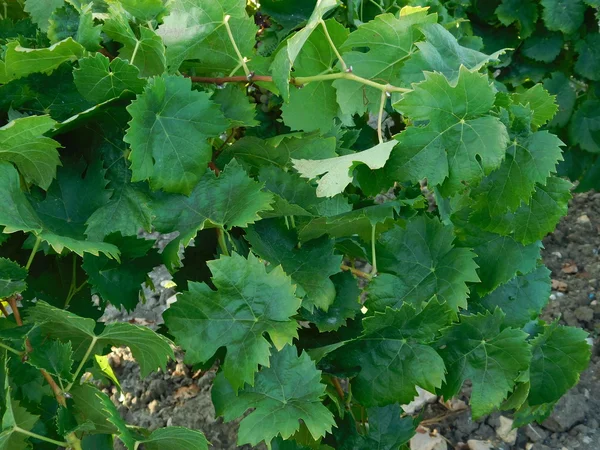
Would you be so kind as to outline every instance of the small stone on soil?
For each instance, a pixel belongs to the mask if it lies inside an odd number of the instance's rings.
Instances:
[[[516,443],[517,437],[518,429],[513,429],[513,420],[503,416],[499,416],[500,426],[496,429],[497,434],[503,441],[512,445]]]
[[[431,435],[428,433],[417,433],[410,441],[410,450],[447,450],[447,444],[445,440],[439,435]]]
[[[469,449],[472,450],[491,450],[493,449],[492,445],[488,442],[484,441],[476,440],[471,439],[473,440],[468,440],[467,444]]]

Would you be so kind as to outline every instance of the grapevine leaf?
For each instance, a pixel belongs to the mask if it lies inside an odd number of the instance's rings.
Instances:
[[[216,91],[212,98],[215,103],[221,106],[221,109],[225,117],[231,122],[231,126],[235,126],[252,127],[260,124],[256,119],[256,109],[254,104],[250,103],[246,94],[245,89],[241,89],[237,86],[233,84],[228,84],[224,89],[220,89]]]
[[[87,240],[84,235],[84,224],[90,214],[102,201],[102,194],[98,195],[99,191],[105,187],[101,171],[90,169],[82,180],[80,167],[70,167],[60,171],[58,177],[50,187],[44,200],[30,202],[20,188],[19,174],[10,164],[0,162],[0,198],[5,206],[0,212],[0,225],[5,226],[5,232],[11,233],[16,231],[33,232],[53,247],[56,252],[60,253],[66,248],[78,254],[89,253],[97,255],[101,253],[117,259],[120,251],[114,246],[107,243]],[[78,192],[78,196],[69,196],[68,192]]]
[[[132,66],[120,58],[116,58],[111,61],[99,52],[94,55],[84,58],[79,61],[79,68],[73,71],[75,85],[84,98],[89,101],[98,104],[119,96],[126,90],[133,92],[137,94],[141,93],[146,84],[146,81],[138,77],[139,71],[136,66]]]
[[[583,102],[574,113],[569,126],[569,136],[573,143],[578,144],[584,150],[595,153],[600,153],[600,100],[595,100],[591,99]]]
[[[301,89],[292,89],[290,93],[289,102],[282,105],[282,112],[284,123],[294,130],[303,130],[307,132],[320,129],[325,132],[330,130],[338,113],[338,104],[336,98],[336,93],[331,81],[315,81],[308,84]],[[316,73],[323,73],[330,69],[336,59],[336,55],[328,41],[323,28],[319,27],[314,31],[306,42],[296,59],[294,66],[294,77],[310,76]],[[347,29],[335,20],[331,19],[325,22],[330,38],[336,47],[340,47],[348,35]]]
[[[475,419],[492,412],[507,396],[514,386],[519,373],[527,368],[531,357],[531,350],[526,340],[527,335],[524,331],[510,328],[501,329],[505,315],[497,308],[493,313],[483,315],[461,316],[461,321],[452,325],[444,331],[442,338],[438,342],[438,350],[445,362],[448,372],[445,383],[440,392],[446,398],[450,398],[457,394],[466,380],[470,379],[473,387],[471,398],[472,415]]]
[[[73,378],[71,371],[73,361],[72,357],[73,355],[70,342],[64,343],[55,340],[36,345],[33,351],[29,353],[27,362],[32,365],[47,372],[51,375],[57,377],[64,382],[70,382]]]
[[[191,450],[208,450],[208,442],[205,437],[200,431],[192,430],[182,427],[170,427],[154,430],[146,440],[141,441],[145,449],[150,450],[178,450],[182,449]]]
[[[30,16],[33,22],[37,24],[40,29],[45,32],[47,31],[49,24],[49,20],[54,11],[65,4],[65,0],[25,0],[25,5],[24,9]]]
[[[487,217],[494,216],[509,211],[515,211],[523,202],[527,202],[536,189],[537,184],[545,184],[550,174],[556,170],[557,163],[562,160],[562,153],[560,147],[564,145],[558,137],[546,131],[538,131],[524,138],[516,137],[507,150],[505,159],[499,167],[481,182],[472,195],[475,199],[475,207],[477,211],[473,217],[473,221],[483,221]]]
[[[459,308],[466,308],[468,289],[466,283],[479,281],[476,272],[475,254],[468,249],[453,247],[454,236],[451,227],[443,225],[438,219],[420,216],[409,221],[405,229],[396,227],[382,234],[377,243],[376,249],[378,271],[394,275],[394,300],[397,305],[406,303],[418,309],[434,295],[443,303],[447,303],[450,309],[457,312]],[[390,281],[390,277],[385,277],[380,281],[376,279],[374,289]],[[411,271],[405,268],[412,267]]]
[[[269,193],[261,192],[262,184],[252,180],[234,159],[221,173],[218,177],[211,170],[206,170],[204,175],[189,196],[167,194],[159,192],[155,194],[151,208],[155,215],[154,225],[158,231],[165,233],[179,231],[179,236],[169,247],[176,254],[181,242],[185,247],[196,236],[197,232],[205,228],[220,228],[245,227],[259,219],[259,212],[269,210],[272,197]],[[178,259],[175,255],[171,264],[176,264]]]
[[[115,433],[128,450],[136,450],[137,445],[136,444],[136,434],[132,429],[128,427],[126,423],[121,416],[115,405],[109,397],[103,393],[97,394],[101,404],[102,404],[106,420],[113,425],[117,431]]]
[[[558,108],[555,102],[555,97],[551,95],[545,90],[541,84],[536,84],[535,86],[522,93],[513,93],[512,98],[516,104],[520,104],[526,106],[528,105],[533,112],[532,124],[535,128],[543,125],[553,118]]]
[[[116,434],[117,430],[113,424],[108,419],[108,414],[104,409],[101,397],[106,395],[91,384],[86,383],[80,385],[75,383],[70,392],[73,399],[73,411],[77,421],[80,425],[87,422],[94,424],[94,434]]]
[[[164,371],[168,358],[174,359],[173,351],[168,340],[148,328],[127,323],[113,323],[105,327],[100,335],[95,334],[94,329],[96,324],[95,320],[81,317],[62,309],[56,308],[43,301],[38,301],[34,307],[27,310],[27,318],[31,321],[40,325],[43,335],[65,342],[72,342],[74,359],[79,360],[85,355],[87,349],[93,345],[91,354],[97,354],[104,346],[109,345],[117,346],[126,345],[130,348],[135,359],[140,365],[140,376],[144,377],[161,367]]]
[[[513,426],[516,427],[521,427],[533,422],[542,423],[550,416],[556,403],[543,404],[534,406],[530,406],[527,402],[521,406],[521,408],[515,412]]]
[[[463,66],[470,70],[476,72],[492,61],[497,61],[499,56],[504,53],[504,49],[489,55],[484,54],[472,49],[460,45],[455,37],[440,24],[434,23],[420,26],[419,29],[425,37],[425,41],[421,41],[416,44],[419,50],[406,62],[400,71],[400,78],[406,84],[419,82],[427,78],[426,71],[434,71],[442,74],[453,83],[460,77],[460,71]]]
[[[124,140],[131,145],[132,181],[149,180],[152,188],[189,195],[205,171],[208,163],[211,159],[211,147],[206,140],[210,137],[216,136],[227,128],[227,122],[216,104],[210,100],[208,94],[192,90],[190,79],[174,76],[163,76],[149,81],[144,91],[127,109],[132,118]]]
[[[542,16],[546,26],[549,30],[556,31],[561,31],[566,34],[570,34],[575,32],[580,28],[583,23],[584,18],[584,14],[586,7],[581,0],[540,0],[543,7]]]
[[[588,79],[596,81],[600,81],[600,34],[596,33],[597,34],[589,34],[582,40],[577,43],[575,49],[578,54],[578,58],[575,67],[575,71],[580,75]]]
[[[417,395],[416,386],[432,392],[440,388],[444,379],[445,368],[443,360],[430,345],[439,329],[443,327],[450,321],[451,311],[447,305],[432,300],[418,313],[410,304],[405,304],[398,310],[389,308],[383,313],[377,313],[363,320],[364,330],[362,336],[339,349],[329,357],[335,358],[335,364],[347,370],[360,365],[360,372],[351,380],[352,394],[364,406],[383,406],[395,403],[408,403]]]
[[[538,335],[532,342],[532,349],[533,353],[530,370],[530,378],[531,388],[528,400],[531,405],[537,405],[555,402],[579,381],[580,373],[587,368],[591,353],[590,345],[586,341],[587,333],[579,328],[560,326],[557,322],[546,326],[542,334]]]
[[[468,71],[465,67],[461,67],[458,79],[453,86],[443,75],[436,73],[426,73],[426,80],[414,86],[414,91],[408,93],[393,106],[416,121],[429,121],[428,125],[421,127],[410,127],[399,135],[400,145],[394,150],[386,167],[393,179],[404,181],[418,181],[426,177],[430,185],[442,184],[442,192],[447,196],[464,188],[463,182],[475,184],[499,165],[504,157],[508,139],[508,133],[499,119],[488,114],[494,103],[494,93],[487,76]]]
[[[10,389],[7,387],[5,395],[7,400],[5,405],[4,414],[2,418],[2,426],[3,430],[0,434],[0,450],[26,450],[31,448],[27,441],[28,436],[20,432],[21,429],[27,432],[32,430],[39,417],[30,413],[15,400],[10,398]]]
[[[303,28],[286,41],[285,45],[277,53],[271,66],[274,81],[285,101],[289,101],[290,93],[289,83],[290,77],[290,72],[295,62],[303,47],[312,34],[319,25],[325,14],[338,6],[339,4],[338,0],[318,0],[316,6],[307,22]]]
[[[397,141],[394,140],[379,144],[374,147],[364,151],[334,158],[315,160],[292,159],[294,167],[302,176],[308,179],[313,179],[320,175],[323,175],[317,182],[318,186],[316,191],[318,197],[331,197],[343,192],[347,185],[351,183],[353,170],[360,164],[364,164],[373,170],[382,168],[386,163],[393,148],[397,145]]]
[[[70,37],[80,44],[88,51],[94,51],[100,48],[102,26],[94,25],[94,20],[92,10],[92,4],[82,4],[78,9],[67,1],[62,8],[55,10],[49,20],[49,26],[47,34],[52,44]]]
[[[342,56],[348,67],[352,67],[352,73],[361,77],[395,85],[399,83],[398,69],[403,65],[405,60],[416,51],[415,42],[421,38],[422,34],[416,27],[421,24],[435,23],[438,17],[434,14],[428,15],[426,9],[422,8],[411,9],[409,14],[403,14],[399,18],[390,13],[378,15],[373,21],[360,25],[357,30],[351,33],[341,49],[345,51]],[[341,79],[334,82],[337,93],[337,100],[343,113],[348,114],[363,114],[367,109],[371,112],[376,112],[381,101],[381,91],[364,85],[356,81]],[[367,52],[351,50],[355,48],[360,49],[369,48]]]
[[[575,105],[576,97],[576,93],[575,89],[568,78],[561,72],[554,72],[551,77],[545,80],[543,84],[545,89],[552,94],[556,96],[556,100],[558,104],[559,108],[557,113],[549,124],[550,127],[556,127],[560,128],[566,126],[570,119]]]
[[[520,37],[524,39],[528,38],[532,33],[538,18],[538,8],[537,3],[532,0],[502,0],[502,3],[496,8],[495,12],[498,18],[503,25],[508,26],[513,23],[517,23],[520,31]]]
[[[156,75],[161,75],[165,69],[165,48],[162,39],[151,29],[144,27],[139,27],[139,38],[135,34],[130,25],[126,16],[125,12],[119,4],[115,2],[111,2],[109,19],[104,22],[103,31],[112,39],[123,45],[119,50],[119,56],[123,59],[136,66],[140,72],[140,76],[145,77]]]
[[[150,21],[160,14],[165,10],[165,6],[163,0],[120,0],[120,3],[124,10],[136,18],[143,22]]]
[[[279,349],[296,337],[296,322],[290,319],[300,307],[300,300],[295,295],[295,286],[279,266],[267,274],[265,266],[252,254],[246,259],[235,253],[230,257],[224,257],[207,263],[213,275],[212,281],[218,291],[212,290],[207,284],[188,282],[189,290],[179,296],[177,302],[164,313],[165,322],[177,341],[186,351],[187,360],[193,363],[208,361],[221,346],[227,347],[227,353],[223,366],[224,374],[236,391],[246,383],[253,384],[258,365],[268,366],[271,345],[263,335],[267,332],[273,344]],[[211,336],[222,336],[217,341]]]
[[[536,319],[548,302],[550,291],[550,272],[545,266],[541,265],[527,274],[519,274],[484,297],[471,299],[470,305],[474,304],[480,305],[491,313],[498,307],[506,314],[504,324],[513,328],[521,328],[530,321]]]
[[[65,61],[73,61],[83,56],[84,48],[70,37],[45,48],[40,48],[34,49],[21,47],[18,41],[13,41],[8,44],[6,49],[4,62],[0,60],[0,82],[5,83],[35,73],[50,73]]]
[[[554,61],[561,51],[563,47],[563,37],[561,33],[557,32],[551,32],[543,28],[543,31],[534,33],[533,35],[524,41],[521,50],[524,55],[536,61],[548,63]]]
[[[27,270],[18,265],[17,263],[9,259],[4,258],[0,258],[0,298],[6,298],[18,293],[24,292],[27,286],[25,281],[27,274]]]
[[[326,311],[334,301],[336,294],[335,286],[330,277],[339,272],[342,261],[342,256],[334,255],[334,240],[323,238],[303,244],[301,248],[297,248],[298,241],[295,231],[286,229],[281,220],[260,220],[247,230],[246,237],[253,250],[257,255],[275,265],[280,265],[298,287],[296,295],[303,299],[302,306],[312,312],[315,306]]]
[[[245,411],[252,407],[253,411],[241,420],[238,437],[238,444],[242,445],[247,443],[254,446],[262,441],[269,442],[279,434],[285,440],[299,429],[301,419],[315,440],[325,435],[335,424],[331,412],[320,402],[325,393],[325,385],[321,384],[321,373],[305,352],[298,357],[296,347],[288,345],[271,357],[270,367],[265,367],[257,374],[254,387],[247,386],[236,395],[234,390],[223,374],[218,375],[213,386],[213,402],[218,415],[223,415],[227,422],[244,415]]]
[[[335,299],[326,312],[319,309],[314,309],[312,313],[307,312],[303,312],[303,317],[316,325],[320,332],[334,331],[345,325],[347,320],[355,317],[361,309],[360,296],[360,291],[356,279],[348,272],[344,272],[331,277],[335,287],[336,293]]]
[[[47,190],[56,174],[56,169],[60,162],[57,149],[61,144],[43,135],[54,127],[55,121],[47,116],[34,116],[20,118],[12,121],[0,129],[0,160],[13,162],[28,183],[34,183]]]
[[[90,284],[95,292],[99,294],[101,298],[109,302],[118,308],[122,306],[129,311],[134,310],[139,301],[141,287],[154,267],[160,265],[160,258],[155,250],[151,250],[154,244],[152,240],[138,239],[134,236],[119,238],[109,236],[108,241],[118,247],[121,251],[120,263],[103,255],[97,256],[86,254],[84,257],[83,268],[88,275]]]

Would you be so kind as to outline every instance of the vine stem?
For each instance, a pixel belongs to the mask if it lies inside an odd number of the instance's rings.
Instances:
[[[342,388],[341,384],[338,378],[336,377],[332,377],[332,382],[338,394],[343,401],[345,398],[344,392]]]
[[[0,300],[0,312],[6,317],[10,316],[9,315],[8,311],[6,309]]]
[[[372,275],[344,264],[343,264],[339,267],[344,271],[348,271],[357,276],[365,279],[370,280],[372,279]]]
[[[227,256],[230,256],[225,239],[225,232],[224,230],[220,228],[216,228],[216,229],[218,240],[219,247],[222,253]]]
[[[138,40],[136,40],[136,44],[130,60],[129,62],[132,66],[133,65],[139,48],[141,42]]]
[[[229,23],[230,15],[226,15],[224,18],[223,23],[226,28],[228,35],[235,52],[246,75],[246,81],[252,78],[251,73],[246,63],[246,59],[241,53],[236,43],[231,30]]]
[[[75,372],[73,377],[73,381],[68,384],[64,392],[69,392],[71,388],[72,388],[89,357],[95,346],[97,342],[97,337],[93,337],[91,342]]]
[[[25,268],[27,270],[29,270],[40,245],[41,241],[41,237],[37,236],[33,247]]]
[[[66,448],[70,446],[69,442],[65,442],[57,441],[52,439],[23,429],[15,425],[14,430],[14,431],[39,440],[43,441]]]
[[[371,241],[372,261],[372,268],[371,275],[373,276],[377,275],[377,269],[376,248],[376,225],[372,225]]]
[[[320,18],[319,22],[322,27],[324,31],[325,36],[329,43],[332,49],[339,61],[341,65],[344,72],[348,72],[348,67],[342,57],[334,43],[328,31],[327,26],[324,20]]]
[[[385,106],[387,99],[387,93],[386,91],[382,91],[381,96],[380,106],[378,114],[377,130],[378,138],[380,144],[384,142],[383,137],[383,132],[382,128],[383,120],[383,115]]]
[[[23,355],[23,352],[21,352],[15,349],[0,342],[0,347],[5,349],[8,351],[13,353],[20,357]]]

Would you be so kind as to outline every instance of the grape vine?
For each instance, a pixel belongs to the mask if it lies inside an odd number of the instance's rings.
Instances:
[[[421,388],[449,399],[459,393],[466,380],[472,383],[470,405],[474,419],[499,410],[513,410],[516,425],[544,419],[589,363],[590,349],[583,331],[538,319],[550,293],[550,273],[540,259],[541,240],[565,214],[573,185],[556,174],[564,143],[547,129],[557,115],[556,98],[540,83],[506,91],[488,73],[505,60],[508,49],[499,45],[491,54],[480,52],[463,26],[448,26],[469,8],[457,5],[452,15],[416,5],[400,6],[393,1],[370,2],[314,0],[308,8],[291,1],[201,0],[23,0],[6,4],[0,22],[0,204],[0,372],[2,379],[0,449],[110,449],[117,439],[129,450],[207,449],[209,444],[201,431],[175,427],[147,430],[126,423],[101,384],[116,380],[106,356],[113,346],[128,346],[144,377],[173,363],[175,347],[184,350],[187,365],[217,372],[211,394],[216,411],[226,421],[240,420],[238,443],[290,449],[405,449],[418,424],[401,410]],[[142,300],[141,289],[153,269],[163,264],[170,272],[179,295],[163,314],[164,324],[154,329],[125,322],[104,323],[102,316],[109,305],[132,312]],[[152,231],[169,238],[166,245],[157,246]]]

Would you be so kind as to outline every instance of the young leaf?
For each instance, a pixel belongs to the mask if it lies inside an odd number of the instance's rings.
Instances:
[[[526,106],[528,105],[533,112],[532,123],[533,127],[540,127],[553,118],[558,108],[555,102],[555,97],[551,95],[545,90],[541,84],[536,84],[535,86],[522,93],[516,93],[512,94],[512,98],[515,103]]]
[[[520,330],[509,328],[500,329],[505,315],[497,308],[493,313],[483,315],[461,316],[460,323],[456,323],[447,328],[438,343],[438,350],[446,365],[448,372],[444,385],[440,391],[446,398],[450,398],[458,393],[466,379],[471,380],[473,388],[471,398],[472,416],[476,419],[493,411],[507,396],[514,386],[519,373],[527,368],[531,358],[531,350],[526,340],[527,334]]]
[[[89,101],[98,104],[119,96],[125,91],[130,91],[137,94],[141,93],[146,84],[144,79],[139,78],[139,71],[137,67],[120,58],[116,58],[111,61],[99,52],[94,55],[84,58],[79,61],[79,68],[73,71],[75,85],[84,98]]]
[[[240,423],[238,438],[238,445],[249,444],[255,446],[261,441],[268,442],[279,435],[286,440],[300,428],[300,419],[304,423],[315,441],[325,435],[335,425],[331,412],[320,402],[325,393],[325,385],[321,384],[321,372],[316,369],[314,363],[305,352],[298,357],[296,347],[288,345],[271,357],[270,367],[265,367],[257,374],[254,387],[247,386],[237,394],[223,374],[218,375],[213,386],[213,402],[218,415],[222,415],[227,422],[242,416],[248,409],[253,408],[252,412],[244,417]]]
[[[342,192],[352,181],[354,168],[363,163],[373,170],[382,168],[386,163],[392,150],[398,143],[394,140],[383,143],[381,143],[370,149],[335,158],[315,160],[296,159],[292,159],[294,167],[302,176],[308,179],[313,179],[320,175],[323,175],[317,182],[317,197],[332,197]]]
[[[265,266],[252,254],[246,259],[235,253],[231,257],[223,256],[218,260],[207,262],[213,276],[212,281],[218,290],[213,290],[206,284],[188,282],[189,291],[180,295],[176,303],[164,313],[165,322],[177,341],[186,351],[187,360],[192,363],[207,362],[222,345],[228,349],[223,365],[224,375],[236,391],[246,383],[253,384],[258,365],[269,366],[270,344],[263,334],[268,334],[275,347],[279,349],[296,337],[297,323],[292,318],[300,306],[300,300],[295,295],[295,286],[279,266],[267,274]],[[217,341],[212,336],[222,336]]]
[[[24,292],[27,287],[25,280],[27,276],[27,270],[23,268],[13,261],[5,258],[0,258],[0,298],[6,298],[18,293]]]
[[[208,163],[211,159],[211,147],[206,140],[210,137],[216,136],[227,128],[228,124],[218,107],[210,98],[208,94],[192,90],[191,80],[174,76],[164,76],[150,79],[144,91],[127,109],[132,118],[124,140],[131,145],[132,181],[149,180],[152,188],[189,195],[205,171]]]
[[[57,166],[61,165],[57,148],[61,145],[53,139],[43,136],[55,126],[55,121],[48,116],[33,116],[20,118],[12,121],[0,129],[0,160],[13,162],[28,183],[35,183],[46,191],[55,177]]]
[[[296,293],[298,297],[303,298],[302,306],[312,312],[315,306],[326,311],[333,302],[336,294],[334,285],[330,277],[341,270],[342,257],[334,254],[334,244],[332,240],[324,238],[303,244],[301,248],[297,248],[298,241],[296,233],[292,230],[286,230],[282,220],[262,220],[252,226],[246,233],[246,238],[251,245],[253,252],[275,266],[280,265],[298,286]]]
[[[426,73],[426,80],[414,86],[414,91],[408,93],[393,106],[414,121],[429,121],[428,125],[421,127],[410,127],[398,136],[400,143],[390,157],[386,170],[394,179],[404,181],[416,181],[427,178],[430,185],[441,185],[442,194],[449,196],[463,189],[463,182],[473,186],[486,175],[499,166],[503,159],[508,142],[508,133],[498,118],[491,115],[490,111],[494,103],[494,92],[487,77],[461,67],[459,76],[455,84],[451,84],[443,75],[435,73]]]

